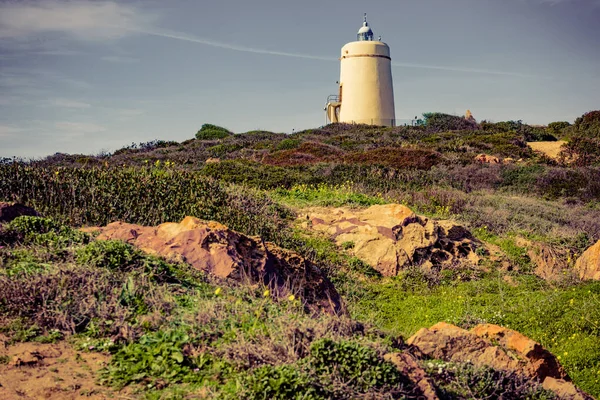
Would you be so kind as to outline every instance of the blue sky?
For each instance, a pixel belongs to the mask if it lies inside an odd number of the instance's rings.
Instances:
[[[410,118],[432,110],[461,115],[469,108],[476,118],[496,121],[519,119],[532,124],[544,124],[558,120],[572,121],[583,113],[600,107],[600,0],[383,0],[375,1],[335,0],[326,1],[246,0],[93,1],[75,0],[0,0],[0,156],[38,157],[59,152],[95,154],[116,149],[130,143],[160,139],[181,141],[192,137],[203,123],[214,123],[238,132],[259,129],[286,132],[320,126],[325,123],[323,108],[327,95],[337,92],[340,47],[355,39],[365,11],[376,36],[381,35],[391,48],[397,118]]]

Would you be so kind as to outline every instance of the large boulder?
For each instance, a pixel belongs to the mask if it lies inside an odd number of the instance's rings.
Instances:
[[[576,388],[556,358],[538,343],[513,330],[491,324],[479,324],[469,331],[447,323],[441,322],[429,328],[422,328],[405,342],[410,346],[422,357],[460,363],[470,363],[477,367],[489,367],[499,371],[510,373],[543,383],[544,388],[554,391],[560,398],[592,399]]]
[[[305,227],[326,233],[340,245],[351,244],[353,254],[380,272],[383,276],[394,276],[407,267],[415,265],[427,270],[439,270],[468,265],[474,268],[480,260],[475,251],[479,244],[465,228],[451,221],[438,221],[418,216],[404,205],[396,204],[375,205],[363,210],[354,210],[346,208],[337,208],[333,209],[319,208],[310,209],[306,217]]]
[[[575,267],[579,275],[582,280],[600,280],[600,241],[589,248],[577,259]]]
[[[34,209],[18,203],[14,203],[0,202],[0,222],[9,222],[20,216],[40,216]]]
[[[268,242],[264,242],[258,237],[247,236],[232,230],[219,223],[211,221],[203,221],[193,217],[186,217],[179,223],[164,223],[154,228],[121,222],[114,222],[102,228],[88,228],[87,231],[101,231],[96,240],[121,240],[129,243],[148,253],[157,255],[173,261],[185,262],[196,268],[221,278],[233,279],[237,281],[253,283],[260,282],[270,286],[274,295],[285,296],[298,293],[310,307],[333,312],[339,311],[341,306],[339,295],[333,286],[317,267],[299,255]]]

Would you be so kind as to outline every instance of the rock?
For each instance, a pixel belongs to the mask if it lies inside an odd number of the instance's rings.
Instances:
[[[31,352],[30,351],[26,351],[16,355],[12,358],[11,365],[19,367],[20,366],[33,366],[38,364],[44,357],[40,353],[35,351]]]
[[[600,280],[600,241],[589,248],[577,259],[576,263],[575,268],[579,275],[582,280]]]
[[[300,294],[311,307],[333,312],[339,311],[341,307],[339,295],[331,283],[318,268],[297,254],[286,250],[268,242],[264,242],[258,237],[252,237],[236,232],[217,222],[211,221],[203,221],[193,217],[186,217],[179,223],[165,223],[155,227],[147,227],[121,222],[112,223],[102,228],[90,228],[101,232],[96,240],[123,240],[148,253],[160,256],[172,261],[185,262],[196,268],[221,278],[233,279],[237,281],[253,283],[260,282],[270,286],[274,295],[287,296],[291,293]]]
[[[506,157],[508,158],[504,158],[502,161],[503,164],[514,164],[516,162],[514,158]]]
[[[353,243],[352,251],[354,255],[374,268],[385,276],[395,276],[402,270],[410,266],[419,266],[428,271],[435,271],[463,266],[476,267],[480,258],[474,253],[479,244],[465,228],[451,221],[438,221],[418,216],[407,207],[399,204],[389,204],[387,205],[375,205],[363,210],[353,210],[346,208],[337,208],[333,209],[317,208],[311,209],[305,217],[305,227],[325,233],[334,239],[338,245],[349,242]]]
[[[220,163],[220,159],[218,158],[209,158],[204,162],[207,164],[213,164]]]
[[[556,281],[564,278],[565,272],[569,270],[568,265],[569,254],[564,250],[554,248],[545,243],[535,242],[522,238],[516,238],[516,245],[527,249],[527,255],[535,266],[534,273],[541,278],[550,281]]]
[[[542,385],[544,389],[554,392],[561,400],[594,400],[593,397],[587,394],[580,390],[571,382],[567,381],[563,379],[559,379],[548,377],[544,380]]]
[[[32,208],[23,205],[18,203],[14,203],[0,202],[0,222],[9,222],[20,216],[39,216],[39,214]]]
[[[428,329],[423,328],[410,338],[406,343],[417,348],[425,357],[460,363],[470,362],[477,367],[487,366],[499,371],[503,371],[542,381],[547,377],[551,377],[559,379],[569,379],[557,359],[540,345],[515,331],[491,324],[485,324],[479,325],[468,331],[453,325],[441,322]]]
[[[401,374],[409,378],[411,382],[413,382],[420,392],[420,398],[428,400],[438,400],[439,398],[436,392],[435,386],[431,378],[427,376],[427,374],[425,370],[419,366],[416,359],[410,354],[406,352],[401,353],[389,353],[384,356],[385,360],[394,364]]]
[[[500,159],[497,157],[489,155],[483,154],[478,154],[474,159],[475,162],[493,164],[500,164]]]
[[[526,370],[526,375],[538,378],[541,382],[547,377],[562,379],[567,377],[566,373],[555,357],[538,343],[530,339],[516,331],[492,324],[480,324],[470,331],[480,337],[481,337],[499,345],[505,349],[516,353],[521,358],[527,361]]]

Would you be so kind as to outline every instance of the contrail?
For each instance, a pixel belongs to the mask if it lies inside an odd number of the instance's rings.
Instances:
[[[167,31],[162,30],[130,29],[133,32],[162,37],[185,41],[196,43],[218,48],[242,52],[306,59],[325,61],[337,61],[340,59],[333,57],[318,56],[307,54],[277,51],[243,46],[205,39],[179,32]],[[456,72],[460,72],[484,74],[529,78],[539,78],[541,77],[513,72],[461,67],[454,67],[418,64],[398,62],[393,62],[392,67],[438,70]]]
[[[131,31],[150,35],[163,37],[197,43],[218,48],[250,53],[272,55],[297,58],[309,59],[327,61],[336,61],[338,58],[311,55],[305,54],[285,52],[241,46],[195,37],[184,33],[152,30],[132,29]]]

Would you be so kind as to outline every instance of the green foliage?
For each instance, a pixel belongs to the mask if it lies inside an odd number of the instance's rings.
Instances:
[[[530,382],[526,378],[489,368],[477,368],[470,364],[456,364],[433,361],[426,363],[426,369],[440,385],[440,393],[444,399],[495,399],[518,400],[524,399],[529,400],[545,400],[556,399],[556,395],[552,391],[547,391],[538,383]]]
[[[223,144],[216,145],[207,149],[211,156],[214,157],[223,157],[230,153],[234,152],[242,148],[242,146],[238,144],[229,144],[221,143]]]
[[[561,357],[560,361],[576,384],[584,390],[593,394],[600,393],[597,371],[600,364],[600,282],[594,282],[562,287],[551,287],[541,280],[532,276],[512,274],[513,284],[506,283],[500,275],[493,274],[483,279],[442,286],[429,287],[422,285],[418,290],[407,292],[402,281],[392,280],[368,284],[362,295],[349,305],[352,318],[370,321],[391,334],[400,334],[407,338],[422,327],[428,327],[440,321],[452,323],[469,328],[474,322],[498,324],[515,330],[540,343],[554,354]]]
[[[294,399],[303,400],[309,400],[326,399],[324,391],[312,380],[308,376],[291,366],[272,366],[268,365],[255,369],[244,381],[244,385],[237,394],[238,398],[242,398],[250,400],[264,400],[268,399],[281,400],[290,400]]]
[[[105,383],[118,387],[122,387],[128,384],[136,382],[145,382],[147,387],[152,388],[158,384],[163,385],[188,381],[194,381],[198,379],[193,369],[197,367],[191,358],[186,354],[184,347],[189,343],[189,337],[182,331],[160,331],[142,336],[139,340],[120,349],[112,358],[110,364],[102,373],[102,378]]]
[[[394,386],[400,383],[402,379],[400,374],[394,365],[382,360],[375,350],[351,341],[336,342],[329,339],[323,339],[313,343],[310,350],[310,362],[316,374],[338,374],[341,380],[365,392],[374,387]]]
[[[475,130],[479,128],[476,122],[468,120],[463,117],[456,116],[437,112],[423,113],[425,127],[429,130],[436,132],[440,132],[460,130]]]
[[[319,184],[317,185],[295,185],[289,189],[279,188],[272,192],[272,197],[277,200],[295,206],[301,205],[304,206],[308,205],[331,206],[337,207],[346,205],[353,206],[369,206],[377,204],[384,204],[387,202],[381,197],[370,196],[355,191],[351,182],[347,182],[342,184],[336,185]]]
[[[133,269],[143,258],[142,254],[132,246],[124,242],[117,240],[112,240],[108,241],[95,241],[77,250],[77,262],[82,265],[126,271]]]
[[[357,272],[366,276],[375,277],[381,277],[380,273],[372,267],[363,261],[356,257],[351,257],[348,262],[348,266],[351,271]]]
[[[194,172],[169,170],[153,168],[66,168],[58,170],[43,167],[33,168],[21,163],[12,163],[7,165],[0,165],[0,198],[10,198],[33,207],[39,212],[53,218],[59,222],[77,226],[84,225],[101,226],[117,220],[144,225],[156,225],[166,222],[180,221],[186,216],[194,216],[202,219],[218,221],[233,229],[254,235],[261,235],[270,240],[280,237],[287,224],[287,219],[293,215],[290,211],[276,204],[263,194],[240,188],[231,187]]]
[[[18,237],[22,237],[25,243],[49,246],[63,247],[68,245],[80,243],[86,243],[90,240],[90,236],[82,232],[78,231],[49,218],[26,216],[20,216],[15,219],[6,225],[5,229]]]
[[[201,140],[213,140],[222,139],[232,134],[230,131],[222,127],[210,124],[203,124],[200,130],[196,134],[196,139]]]
[[[289,150],[293,149],[298,148],[301,143],[300,139],[291,138],[287,138],[278,143],[276,150]]]
[[[238,184],[243,184],[261,189],[272,189],[280,187],[288,188],[297,183],[306,183],[311,182],[314,178],[307,171],[293,170],[279,166],[265,165],[255,162],[244,160],[226,160],[219,163],[204,165],[200,172],[204,175],[227,182]]]
[[[563,130],[571,126],[570,122],[564,121],[556,121],[558,122],[553,122],[549,123],[547,127],[549,132],[554,135],[558,136],[562,134]]]

